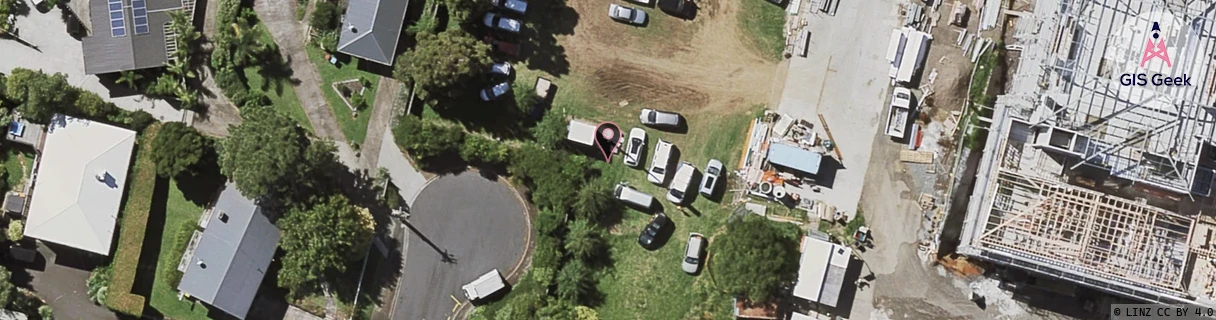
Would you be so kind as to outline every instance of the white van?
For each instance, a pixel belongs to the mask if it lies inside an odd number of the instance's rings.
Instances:
[[[652,196],[646,193],[637,190],[629,186],[625,182],[621,182],[614,188],[614,196],[616,199],[641,208],[650,208],[652,205],[654,200]]]
[[[462,287],[464,294],[469,301],[474,301],[483,299],[505,288],[506,284],[503,280],[498,270],[494,269],[481,276],[475,280],[467,284]]]
[[[670,157],[672,153],[673,143],[661,139],[657,141],[652,159],[651,166],[647,171],[647,177],[650,182],[661,185],[665,182],[668,174],[668,169]]]

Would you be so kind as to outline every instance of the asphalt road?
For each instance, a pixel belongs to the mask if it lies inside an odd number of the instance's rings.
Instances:
[[[465,302],[459,287],[496,267],[505,276],[514,267],[525,250],[525,237],[529,234],[523,205],[510,188],[502,183],[485,179],[475,172],[466,172],[458,175],[441,177],[426,186],[418,195],[410,211],[409,223],[412,227],[405,230],[410,233],[403,275],[395,303],[393,320],[433,320],[445,319],[452,314],[457,304],[453,299]],[[443,251],[448,254],[451,262],[444,262]]]

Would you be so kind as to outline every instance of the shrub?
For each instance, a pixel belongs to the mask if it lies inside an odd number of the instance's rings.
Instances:
[[[314,10],[310,18],[310,26],[316,31],[328,31],[337,28],[340,14],[337,5],[328,1],[323,0],[317,2],[314,7]]]
[[[164,263],[165,266],[158,277],[164,277],[171,288],[177,288],[184,274],[176,268],[178,262],[184,254],[187,248],[195,230],[197,230],[197,225],[192,221],[188,221],[180,225],[173,236],[173,246],[171,249],[170,257],[174,259],[168,262],[172,263]]]
[[[561,243],[559,238],[548,236],[539,236],[535,246],[532,263],[532,268],[547,268],[554,270],[560,267],[560,261],[562,257]]]
[[[15,242],[20,241],[23,237],[23,223],[19,220],[12,220],[9,225],[7,231],[7,236],[10,241]]]
[[[558,231],[565,225],[565,214],[559,211],[549,208],[545,208],[540,210],[535,220],[534,225],[539,235],[554,237],[558,236]]]
[[[105,305],[107,293],[111,282],[112,268],[109,266],[103,266],[95,269],[91,272],[89,277],[86,282],[87,295],[88,295],[90,301],[98,305]]]
[[[435,157],[456,152],[464,140],[464,132],[460,127],[436,121],[424,120],[405,114],[394,129],[394,140],[417,161],[425,163]]]
[[[350,98],[350,102],[352,106],[356,109],[363,109],[366,105],[366,99],[364,95],[360,94],[355,94],[351,97]]]
[[[138,317],[142,316],[143,309],[145,305],[145,297],[130,293],[139,267],[139,262],[145,235],[153,195],[157,181],[154,161],[151,156],[151,141],[155,139],[160,127],[150,127],[144,133],[139,142],[141,146],[137,153],[130,186],[122,213],[119,238],[113,258],[113,272],[111,280],[111,288],[107,290],[106,306],[118,312]]]
[[[467,135],[461,147],[460,152],[462,158],[469,162],[482,164],[492,166],[497,166],[505,163],[508,158],[509,148],[502,143],[477,134]]]
[[[53,320],[53,310],[51,306],[47,305],[43,305],[38,308],[38,312],[42,320]]]
[[[207,143],[206,139],[195,129],[179,122],[171,122],[163,125],[152,143],[152,151],[150,155],[156,164],[157,174],[162,177],[175,177],[184,172],[188,172],[202,157]]]
[[[150,125],[154,123],[155,121],[154,117],[149,113],[142,110],[133,111],[124,111],[119,112],[126,114],[126,119],[123,123],[127,125],[127,127],[135,131],[142,131]]]

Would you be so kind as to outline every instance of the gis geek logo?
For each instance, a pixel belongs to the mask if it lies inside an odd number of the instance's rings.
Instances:
[[[1150,34],[1146,41],[1139,66],[1143,69],[1152,60],[1159,60],[1166,65],[1164,69],[1169,70],[1173,66],[1167,48],[1166,39],[1161,34],[1161,29],[1158,22],[1153,22]],[[1154,86],[1191,86],[1189,75],[1183,74],[1181,76],[1171,77],[1156,73],[1151,75],[1144,73],[1125,73],[1120,76],[1120,83],[1125,86],[1146,86],[1150,84]]]

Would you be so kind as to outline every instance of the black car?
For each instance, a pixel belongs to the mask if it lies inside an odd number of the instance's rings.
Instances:
[[[670,220],[662,213],[657,213],[642,231],[638,238],[638,243],[644,248],[651,250],[656,249],[656,239],[663,229],[668,225]]]

